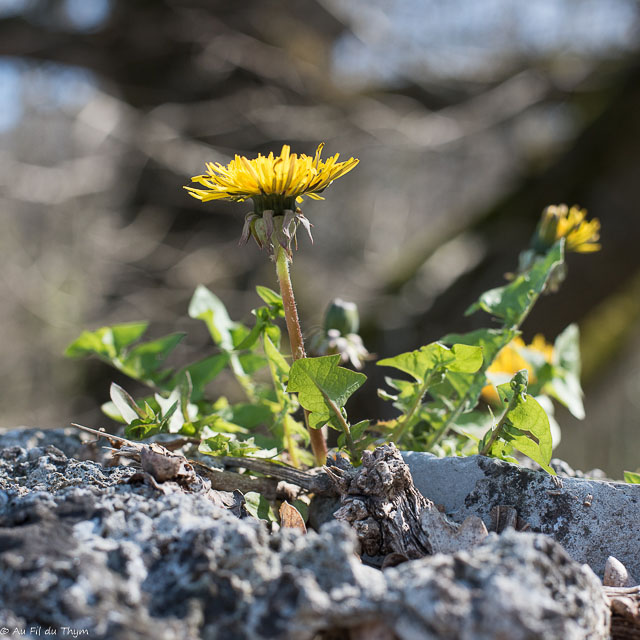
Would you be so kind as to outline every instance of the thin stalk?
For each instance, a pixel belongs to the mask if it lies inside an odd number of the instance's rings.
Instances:
[[[256,400],[255,389],[250,377],[246,375],[240,361],[237,353],[229,353],[230,358],[229,362],[234,375],[244,392],[250,402],[254,402]]]
[[[278,247],[276,255],[276,269],[282,297],[287,329],[289,336],[293,361],[306,357],[303,339],[289,270],[289,260],[286,252],[282,247]],[[325,464],[327,456],[327,445],[321,429],[313,429],[309,427],[308,413],[305,409],[304,413],[306,426],[310,436],[311,446],[317,465],[321,466]]]
[[[457,407],[447,420],[444,425],[434,433],[428,444],[428,451],[432,447],[439,443],[446,434],[451,424],[457,419],[469,397],[469,390],[460,400]],[[511,327],[502,327],[505,329],[518,330],[528,316],[541,294],[539,294],[532,298],[527,306]],[[496,355],[503,348],[509,344],[510,340],[505,340],[498,350],[496,350]],[[475,374],[485,376],[487,367],[485,367]],[[491,445],[495,439],[492,434]]]
[[[465,394],[459,401],[457,406],[444,423],[431,437],[428,442],[426,449],[429,451],[440,442],[447,433],[450,427],[460,415],[470,396],[470,389],[475,385],[475,379]],[[532,304],[512,328],[516,329],[520,326],[524,319],[531,309]],[[510,342],[510,340],[505,340],[496,351],[496,354]],[[474,375],[480,375],[485,376],[486,368]]]
[[[439,429],[434,432],[427,442],[426,449],[428,452],[442,439],[450,427],[461,414],[467,398],[469,394],[467,392],[456,408],[449,416],[443,425]]]
[[[274,387],[276,397],[282,408],[281,415],[282,420],[283,436],[286,448],[290,456],[292,465],[297,468],[299,467],[299,462],[297,454],[295,442],[288,424],[288,414],[286,402],[280,381],[277,375],[275,366],[269,358],[268,364]],[[264,345],[264,336],[263,343]]]
[[[393,432],[392,440],[397,444],[409,425],[418,408],[422,405],[422,400],[431,382],[432,375],[429,375],[425,380],[421,387],[421,388],[408,412],[404,414],[404,418],[397,424]]]
[[[340,423],[345,435],[345,440],[354,462],[359,462],[359,457],[358,452],[352,437],[350,427],[336,404],[329,398],[325,395],[325,400],[329,405]]]
[[[288,414],[283,415],[283,431],[287,449],[289,453],[291,460],[292,466],[299,468],[300,466],[297,454],[296,447],[291,431],[288,424]]]
[[[500,435],[507,420],[507,417],[510,411],[516,406],[519,394],[518,392],[515,392],[502,416],[493,431],[489,439],[479,453],[484,456],[485,456],[489,453],[494,442]]]

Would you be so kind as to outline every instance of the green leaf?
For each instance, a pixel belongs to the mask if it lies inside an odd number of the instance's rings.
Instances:
[[[467,397],[463,411],[472,410],[477,404],[478,399],[486,383],[485,373],[496,357],[500,350],[514,338],[518,332],[512,329],[482,329],[463,334],[449,334],[442,339],[442,343],[449,344],[459,343],[482,348],[483,364],[474,375],[448,371],[446,381],[460,398]],[[446,392],[443,387],[442,393]]]
[[[163,398],[160,394],[155,394],[154,397],[160,409],[160,414],[163,430],[172,433],[178,433],[182,428],[185,422],[190,422],[188,399],[185,409],[187,416],[186,419],[182,411],[177,411],[181,404],[181,400],[182,393],[180,387],[176,386],[167,398]],[[193,406],[195,410],[195,405],[191,405]]]
[[[299,499],[292,501],[292,505],[296,508],[302,517],[305,523],[307,523],[309,518],[309,503]]]
[[[193,390],[193,385],[190,374],[187,370],[186,372],[181,372],[178,376],[177,385],[174,387],[179,390],[180,411],[185,422],[191,421],[191,417],[196,417],[198,410],[196,406],[190,403],[191,401]]]
[[[580,372],[581,368],[579,340],[579,331],[577,325],[571,324],[555,339],[553,355],[553,364],[549,378],[544,386],[544,391],[568,408],[574,417],[584,420],[585,414],[583,400],[583,392],[580,382]]]
[[[127,422],[122,416],[120,412],[112,401],[108,401],[101,405],[101,410],[106,416],[115,421],[126,424]]]
[[[341,432],[342,428],[335,414],[336,410],[341,411],[349,398],[366,380],[366,375],[337,366],[341,356],[335,355],[312,358],[305,358],[297,360],[291,366],[287,388],[287,392],[297,392],[300,404],[310,412],[310,424],[314,429],[329,424]]]
[[[575,374],[579,379],[581,371],[580,342],[579,329],[576,324],[571,324],[564,329],[557,337],[554,343],[553,356],[553,364],[561,367],[565,370]]]
[[[185,422],[183,418],[177,410],[179,406],[179,401],[177,400],[166,409],[163,406],[160,425],[160,431],[171,433],[179,433]]]
[[[393,389],[399,392],[397,395],[390,394],[381,388],[377,390],[378,396],[385,400],[393,402],[393,406],[402,413],[407,413],[417,400],[417,396],[425,395],[421,383],[397,379],[389,377],[385,377],[385,382]]]
[[[447,345],[452,345],[456,343],[478,347],[482,349],[483,359],[483,369],[490,365],[500,350],[516,336],[518,332],[511,329],[481,329],[463,334],[452,333],[445,336],[439,341]]]
[[[494,415],[489,411],[478,411],[469,412],[460,416],[456,421],[455,425],[452,425],[452,430],[467,437],[472,439],[477,442],[482,438],[487,431],[494,423]]]
[[[482,350],[478,347],[461,344],[456,344],[449,348],[440,343],[436,342],[422,347],[418,350],[401,354],[397,356],[378,361],[376,365],[394,367],[409,374],[419,382],[424,384],[427,378],[439,369],[447,369],[453,372],[466,373],[473,373],[481,367],[483,361]]]
[[[150,341],[139,344],[128,351],[122,365],[122,371],[131,377],[138,379],[162,379],[162,375],[158,376],[158,370],[168,356],[176,347],[181,340],[185,337],[186,333],[173,333],[166,336]]]
[[[108,360],[114,359],[117,355],[113,341],[113,336],[110,327],[103,327],[93,332],[83,331],[79,337],[66,348],[65,356],[75,358],[95,355],[102,357]]]
[[[215,344],[226,351],[230,351],[234,348],[233,343],[232,331],[237,324],[231,320],[225,307],[221,300],[205,287],[202,285],[198,285],[189,305],[188,313],[191,318],[203,320],[205,323]]]
[[[205,439],[200,445],[199,452],[207,455],[237,457],[256,457],[267,458],[277,455],[277,449],[266,450],[256,445],[253,437],[246,440],[239,440],[233,435],[228,435],[219,434]]]
[[[230,407],[230,421],[252,431],[259,426],[268,426],[271,422],[273,418],[271,411],[267,405],[263,404],[243,403],[239,403]]]
[[[237,350],[249,349],[253,347],[259,338],[264,333],[268,333],[274,343],[279,345],[280,331],[278,327],[273,323],[274,319],[284,316],[284,311],[282,299],[280,295],[274,291],[266,287],[258,286],[256,290],[258,294],[269,306],[263,306],[252,310],[252,314],[256,317],[256,323],[251,331],[245,336],[241,342],[235,341],[234,343]]]
[[[255,344],[264,330],[265,326],[263,320],[257,319],[256,323],[252,329],[246,333],[242,339],[238,342],[238,334],[234,332],[233,340],[234,348],[239,351],[252,348]]]
[[[127,323],[102,327],[93,332],[83,331],[79,337],[66,348],[65,356],[75,358],[96,355],[110,361],[118,357],[122,352],[124,348],[141,337],[149,326],[145,321],[135,323]]]
[[[578,378],[568,371],[554,377],[549,384],[545,386],[545,390],[568,409],[575,418],[582,420],[585,416],[585,412],[582,398],[583,392]]]
[[[229,360],[229,354],[224,352],[203,359],[185,367],[172,379],[171,386],[177,385],[181,375],[188,373],[191,379],[192,387],[191,399],[196,402],[202,398],[204,393],[204,389],[208,383],[215,379],[220,372],[224,369]]]
[[[237,322],[230,331],[232,339],[233,346],[235,350],[241,350],[239,345],[241,345],[247,338],[250,335],[251,331],[247,326],[241,323]]]
[[[272,342],[276,348],[280,349],[281,337],[281,331],[279,327],[275,325],[267,325],[264,330],[265,335],[267,335]]]
[[[238,356],[238,361],[245,375],[250,376],[267,365],[267,359],[261,355],[254,353],[245,353]]]
[[[148,417],[146,412],[139,407],[131,395],[116,383],[112,383],[110,387],[110,396],[113,403],[122,418],[125,422],[130,423],[138,419],[143,419]]]
[[[265,521],[278,523],[279,521],[269,501],[260,494],[256,492],[248,492],[244,494],[245,503],[245,507],[250,514],[254,517]]]
[[[363,437],[370,425],[370,420],[363,420],[351,426],[351,435],[354,441],[357,441]]]
[[[624,471],[624,480],[626,483],[635,484],[640,484],[640,473],[627,471]]]
[[[265,334],[264,339],[264,352],[269,362],[273,367],[274,372],[281,383],[284,383],[288,377],[290,369],[290,366],[284,357],[276,347],[268,335]]]
[[[234,423],[217,414],[209,414],[201,417],[193,421],[193,425],[199,434],[210,434],[211,432],[236,433],[248,433],[248,429],[243,426]],[[183,425],[183,433],[187,425]]]
[[[256,292],[264,302],[269,305],[278,308],[283,308],[283,301],[281,295],[269,288],[264,286],[256,286]]]
[[[136,420],[125,426],[125,437],[134,440],[141,440],[147,438],[160,432],[160,426],[159,422],[151,422],[143,420]]]
[[[544,289],[547,282],[553,271],[564,262],[564,241],[560,240],[549,251],[545,257],[535,262],[531,268],[518,276],[508,285],[490,290],[482,294],[478,300],[467,310],[466,316],[481,309],[501,319],[507,327],[514,326]]]
[[[544,410],[532,395],[527,394],[526,369],[515,374],[511,382],[498,386],[498,393],[505,403],[511,406],[506,418],[500,438],[519,451],[536,462],[551,475],[555,475],[555,471],[548,465],[552,455],[552,438],[549,420]]]
[[[113,343],[118,354],[127,346],[141,338],[148,328],[148,322],[134,322],[110,326],[113,337]]]
[[[483,362],[483,358],[482,349],[478,347],[461,344],[454,344],[450,350],[454,358],[452,361],[447,361],[445,365],[448,371],[456,373],[475,373],[481,366]]]

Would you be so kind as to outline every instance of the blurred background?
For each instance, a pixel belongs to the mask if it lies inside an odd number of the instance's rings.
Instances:
[[[359,303],[365,345],[381,357],[412,349],[449,333],[486,325],[487,316],[463,317],[463,312],[484,289],[500,285],[530,237],[543,206],[553,203],[581,204],[602,221],[602,252],[589,256],[569,255],[569,276],[560,294],[544,298],[523,327],[526,340],[541,331],[550,342],[571,321],[581,325],[587,420],[580,422],[558,409],[563,439],[556,453],[578,468],[601,467],[617,478],[640,465],[640,4],[635,0],[446,0],[243,0],[0,0],[0,427],[67,425],[70,421],[108,425],[99,408],[113,379],[137,390],[100,362],[64,360],[62,351],[82,330],[124,321],[151,320],[150,338],[181,329],[189,333],[176,357],[190,360],[211,350],[204,326],[185,317],[195,285],[204,283],[226,303],[234,319],[250,322],[249,310],[259,304],[255,284],[277,287],[272,266],[256,246],[236,247],[247,206],[223,203],[200,204],[181,189],[209,161],[226,162],[236,152],[250,156],[291,144],[294,151],[310,153],[324,140],[327,154],[360,157],[360,167],[330,187],[325,203],[307,202],[303,210],[315,225],[313,247],[304,237],[294,262],[294,279],[304,328],[318,326],[328,301],[336,295]],[[389,407],[375,396],[383,373],[368,365],[369,385],[350,402],[351,420],[388,415]]]

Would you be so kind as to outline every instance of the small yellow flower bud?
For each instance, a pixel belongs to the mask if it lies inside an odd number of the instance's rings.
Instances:
[[[568,208],[566,204],[548,206],[543,212],[532,242],[532,249],[538,253],[544,253],[556,242],[561,238],[566,238],[566,250],[581,253],[598,251],[602,246],[598,244],[600,225],[599,219],[586,220],[587,211],[576,206]]]

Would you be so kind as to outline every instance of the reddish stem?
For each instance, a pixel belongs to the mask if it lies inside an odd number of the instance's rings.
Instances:
[[[285,250],[279,247],[277,251],[276,262],[276,269],[282,297],[286,324],[289,336],[293,361],[306,357],[303,338],[290,276],[289,261]],[[327,445],[321,429],[309,428],[308,413],[305,409],[304,413],[306,426],[310,436],[311,446],[317,465],[321,466],[326,463],[327,453]]]

